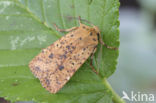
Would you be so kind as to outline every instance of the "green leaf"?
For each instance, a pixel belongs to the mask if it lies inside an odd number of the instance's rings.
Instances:
[[[109,77],[115,70],[117,62],[118,52],[117,50],[111,50],[106,48],[99,44],[98,49],[95,55],[94,62],[95,68],[99,71],[99,75],[96,75],[91,69],[88,62],[87,62],[80,68],[66,85],[56,94],[51,94],[42,87],[38,79],[33,76],[29,69],[28,64],[31,59],[39,53],[42,48],[45,48],[54,42],[61,37],[65,33],[60,33],[56,31],[52,24],[55,23],[61,28],[68,28],[79,25],[76,19],[70,19],[70,17],[76,17],[81,16],[81,18],[89,21],[100,28],[103,40],[107,45],[115,47],[119,47],[119,29],[118,31],[119,23],[118,19],[119,13],[119,0],[0,0],[0,65],[0,96],[5,98],[13,102],[16,101],[33,101],[45,103],[85,103],[111,103],[115,95],[106,83],[105,78]]]

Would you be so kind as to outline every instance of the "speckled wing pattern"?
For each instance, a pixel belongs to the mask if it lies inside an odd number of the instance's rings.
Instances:
[[[88,58],[96,48],[96,47],[98,43],[98,39],[97,32],[92,28],[83,24],[75,30],[72,31],[68,33],[64,36],[55,42],[53,44],[42,50],[42,52],[35,57],[29,64],[30,69],[35,76],[39,79],[43,87],[47,89],[49,92],[54,93],[58,92],[69,80],[73,75]]]

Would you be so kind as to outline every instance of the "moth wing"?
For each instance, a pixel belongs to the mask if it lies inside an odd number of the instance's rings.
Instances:
[[[90,32],[82,29],[83,30],[76,30],[69,33],[49,46],[45,49],[43,49],[41,53],[36,56],[29,64],[30,69],[35,76],[39,79],[43,87],[47,89],[49,92],[54,93],[55,93],[63,87],[71,77],[80,67],[88,58],[91,54],[98,43],[97,39],[97,35],[89,36]],[[96,40],[96,41],[94,40],[95,38]]]

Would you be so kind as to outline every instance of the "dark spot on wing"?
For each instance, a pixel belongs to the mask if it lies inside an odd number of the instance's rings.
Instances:
[[[93,37],[93,41],[96,41],[95,37],[94,39]]]
[[[80,36],[79,40],[83,40],[82,39]]]
[[[40,67],[36,66],[34,69],[37,71],[40,71]]]
[[[50,80],[46,78],[45,81],[48,87],[50,84]]]
[[[67,56],[65,55],[62,56],[65,58],[67,58]]]
[[[68,49],[70,49],[70,46],[68,45],[65,47]]]
[[[53,56],[53,54],[52,52],[49,56],[49,58],[51,58],[52,60]]]
[[[69,36],[73,37],[75,35],[72,34]]]
[[[77,47],[73,46],[72,45],[72,49],[75,49]]]
[[[85,49],[87,48],[83,48],[83,51],[87,50]]]
[[[60,55],[60,59],[64,59],[67,58],[66,54],[62,55]]]
[[[64,68],[64,66],[60,65],[59,68],[59,70],[63,70]]]

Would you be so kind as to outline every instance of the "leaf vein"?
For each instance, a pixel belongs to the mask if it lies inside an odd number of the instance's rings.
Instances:
[[[57,0],[58,2],[57,1],[59,13],[60,14],[60,18],[63,28],[65,28],[65,26],[62,13],[61,10],[60,4],[60,0]]]
[[[40,5],[41,3],[41,8],[43,20],[45,23],[46,18],[45,20],[45,13],[44,8],[44,4],[43,0],[41,0]]]

